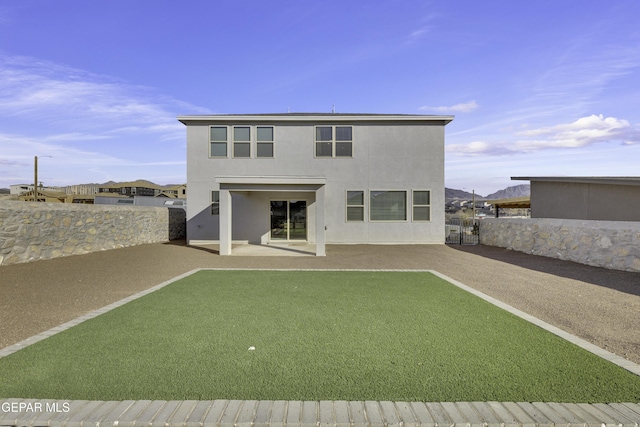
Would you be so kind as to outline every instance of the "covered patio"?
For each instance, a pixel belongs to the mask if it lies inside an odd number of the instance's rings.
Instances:
[[[242,227],[246,242],[254,249],[247,251],[255,254],[257,246],[264,246],[272,250],[262,252],[273,252],[274,248],[280,248],[279,252],[308,253],[312,247],[316,256],[325,256],[325,214],[324,210],[326,177],[287,176],[283,177],[258,177],[235,176],[215,178],[219,187],[219,255],[233,255],[235,251],[246,252],[248,248],[238,249],[233,244],[233,223],[237,221],[238,228]],[[278,220],[274,219],[274,201],[285,204],[284,213],[280,212]],[[234,214],[234,198],[243,199],[245,209]],[[295,214],[299,216],[294,219],[294,211],[288,207],[293,205],[293,199],[304,199],[296,207]],[[298,223],[304,232],[292,233]],[[303,244],[307,249],[301,251],[294,248]]]

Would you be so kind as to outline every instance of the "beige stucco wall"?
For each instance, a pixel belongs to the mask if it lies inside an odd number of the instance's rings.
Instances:
[[[149,243],[165,242],[175,238],[184,237],[185,214],[183,210],[154,207],[146,207],[67,204],[0,201],[0,265],[6,265],[79,254]]]
[[[485,218],[480,223],[480,244],[501,247],[531,254],[563,259],[594,266],[620,270],[640,272],[640,222],[606,221],[575,220],[567,219],[549,219]]]
[[[219,237],[219,217],[210,214],[211,192],[220,190],[216,177],[253,177],[268,178],[287,177],[292,178],[309,177],[326,179],[324,205],[319,207],[323,212],[326,243],[384,243],[391,244],[414,243],[444,243],[444,237],[444,185],[444,124],[442,120],[431,122],[423,118],[417,118],[412,122],[391,118],[383,120],[379,118],[359,118],[337,115],[326,117],[311,117],[293,121],[290,116],[273,116],[239,124],[236,117],[196,121],[187,125],[187,180],[189,189],[187,211],[187,237],[189,241],[217,241]],[[274,158],[209,158],[209,126],[213,125],[268,125],[274,127]],[[264,235],[268,232],[269,210],[268,200],[276,195],[258,195],[254,193],[248,197],[233,195],[232,240],[239,241],[261,242]],[[347,125],[353,127],[353,156],[342,158],[319,158],[315,156],[315,125]],[[407,221],[372,221],[368,219],[370,190],[401,190],[407,192]],[[411,221],[411,190],[431,190],[431,221]],[[348,189],[365,191],[365,222],[346,222],[346,197]],[[310,231],[315,225],[311,210],[307,221]]]

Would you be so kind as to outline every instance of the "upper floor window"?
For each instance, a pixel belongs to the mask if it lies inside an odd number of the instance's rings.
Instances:
[[[256,129],[256,142],[257,146],[256,153],[257,157],[272,158],[274,157],[274,127],[258,126]]]
[[[251,127],[243,127],[237,126],[233,128],[233,158],[249,158],[251,155]]]
[[[210,143],[210,157],[227,158],[229,152],[228,146],[231,141],[231,153],[233,158],[274,158],[274,126],[210,126],[209,145]],[[231,140],[229,140],[229,132],[231,132]]]
[[[227,146],[228,142],[227,131],[227,127],[225,126],[218,127],[212,126],[210,129],[210,157],[227,157]]]
[[[352,126],[317,126],[315,129],[315,153],[316,157],[352,157],[353,147]]]

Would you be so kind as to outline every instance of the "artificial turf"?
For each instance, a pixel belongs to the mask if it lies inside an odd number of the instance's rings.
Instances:
[[[617,402],[640,402],[640,377],[633,374],[472,295],[431,274],[420,272],[218,271],[201,271],[155,292],[1,359],[0,364],[0,397],[105,400],[146,399],[179,400],[240,399],[263,400],[496,401]]]

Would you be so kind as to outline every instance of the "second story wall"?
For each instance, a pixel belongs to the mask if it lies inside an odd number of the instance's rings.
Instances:
[[[234,123],[222,124],[216,122],[216,126],[226,127],[228,137],[225,157],[212,156],[211,125],[207,123],[187,126],[188,154],[188,182],[212,181],[217,176],[324,176],[329,181],[365,182],[372,185],[384,185],[386,189],[393,185],[430,179],[438,184],[444,177],[444,126],[440,125],[348,122],[336,120],[335,124],[326,121],[320,125],[312,122],[289,124],[273,122],[248,125],[250,131],[249,158],[234,157]],[[317,155],[316,126],[328,127],[337,125],[352,127],[352,156],[336,156],[326,157]],[[257,157],[257,127],[273,126],[273,158]],[[237,124],[243,127],[247,124]]]

